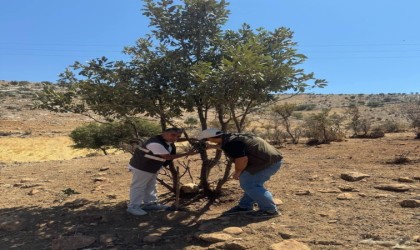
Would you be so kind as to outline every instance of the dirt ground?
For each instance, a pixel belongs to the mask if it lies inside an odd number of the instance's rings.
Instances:
[[[89,152],[75,151],[70,148],[71,142],[65,135],[76,125],[86,121],[80,117],[25,109],[2,109],[0,120],[0,131],[12,131],[8,136],[0,136],[0,249],[72,249],[68,240],[75,244],[75,240],[88,241],[81,249],[268,249],[274,244],[289,240],[301,242],[311,249],[420,249],[420,208],[415,207],[420,199],[420,143],[411,132],[387,134],[383,139],[347,139],[343,141],[314,147],[307,146],[302,143],[296,145],[286,144],[279,148],[285,158],[281,171],[268,182],[267,187],[274,195],[282,213],[280,217],[257,221],[239,216],[221,217],[223,211],[235,205],[241,194],[237,181],[231,180],[224,187],[223,196],[211,202],[200,196],[185,197],[181,200],[182,210],[170,212],[155,212],[138,218],[126,213],[130,175],[126,167],[131,154],[95,155],[86,157]],[[159,185],[160,200],[166,204],[174,204],[175,197]],[[357,181],[345,181],[341,175],[350,172],[358,172],[367,176]],[[406,155],[410,161],[405,164],[395,164],[398,155]],[[401,205],[403,200],[411,200],[412,208]],[[395,191],[384,190],[384,183],[399,190]],[[198,178],[198,167],[192,167],[193,177]]]

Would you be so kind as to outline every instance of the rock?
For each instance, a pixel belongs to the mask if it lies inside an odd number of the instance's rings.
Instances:
[[[36,178],[22,178],[20,181],[20,183],[24,183],[33,182],[37,180]]]
[[[412,179],[408,177],[401,177],[396,180],[399,182],[408,183],[412,183],[416,182]]]
[[[115,237],[111,234],[102,234],[99,239],[100,243],[106,246],[107,247],[111,247],[115,245],[114,242],[116,238],[117,237]]]
[[[382,194],[376,194],[375,193],[374,198],[379,198],[377,199],[384,198],[395,198],[395,196],[390,194],[384,194],[380,193]]]
[[[287,240],[293,238],[294,234],[290,231],[285,229],[278,232],[278,233],[281,237],[282,239]]]
[[[15,231],[19,231],[25,228],[25,220],[17,217],[14,217],[10,218],[0,218],[0,231],[7,231],[11,232]]]
[[[207,234],[200,234],[198,238],[204,241],[212,243],[223,242],[234,239],[231,235],[224,233],[211,233]]]
[[[190,194],[197,193],[199,190],[199,186],[197,184],[193,183],[186,183],[188,184],[183,184],[181,187],[181,191],[186,194]]]
[[[299,190],[294,193],[297,195],[310,195],[311,193],[311,191],[309,190]]]
[[[40,190],[38,189],[32,189],[29,193],[28,191],[28,195],[34,195],[40,192]]]
[[[53,240],[51,249],[54,250],[73,250],[87,247],[94,243],[96,239],[94,237],[88,236],[66,236]]]
[[[337,195],[336,199],[337,198],[339,200],[350,200],[354,199],[353,195],[349,193],[344,193]]]
[[[408,185],[402,184],[382,184],[374,187],[377,189],[389,191],[400,192],[404,192],[409,190],[412,188]]]
[[[250,247],[252,246],[248,246],[245,242],[232,241],[234,242],[226,242],[224,246],[224,249],[231,250],[244,250],[252,248]]]
[[[287,240],[271,245],[269,249],[272,250],[310,250],[309,246],[306,245],[306,244],[299,242],[295,240]]]
[[[275,198],[273,200],[274,202],[277,206],[282,205],[283,205],[283,201],[281,199]]]
[[[117,199],[118,196],[115,194],[109,194],[105,196],[109,199]]]
[[[359,190],[353,187],[347,185],[343,185],[338,187],[341,191],[346,192],[359,192]]]
[[[415,242],[420,243],[420,235],[417,235],[413,236],[413,242]]]
[[[373,245],[371,246],[376,245],[386,247],[391,247],[397,244],[397,242],[393,241],[378,241],[370,239],[365,239],[367,240],[363,240],[358,243],[366,245]]]
[[[96,177],[92,179],[94,180],[92,181],[97,182],[103,182],[109,180],[105,177]]]
[[[143,242],[148,243],[154,243],[158,242],[162,240],[162,236],[159,234],[153,234],[149,235],[143,238]]]
[[[319,189],[321,190],[317,190],[318,192],[323,193],[340,193],[341,191],[337,189]]]
[[[243,230],[239,227],[229,227],[227,228],[226,228],[222,231],[225,233],[233,235],[237,235],[243,233]]]
[[[345,173],[342,173],[340,177],[344,180],[353,182],[355,181],[359,181],[365,178],[370,177],[370,175],[365,174],[357,172],[349,172]]]
[[[410,199],[406,200],[404,200],[400,202],[400,206],[406,208],[416,208],[420,207],[420,200]]]
[[[209,250],[217,250],[226,249],[226,245],[225,244],[227,243],[223,242],[219,242],[212,244],[206,249]]]
[[[87,205],[89,202],[89,200],[85,199],[81,198],[83,199],[75,199],[75,200],[64,203],[65,208],[66,207],[73,208],[77,208]]]
[[[98,170],[101,171],[105,171],[109,170],[109,167],[102,167]]]

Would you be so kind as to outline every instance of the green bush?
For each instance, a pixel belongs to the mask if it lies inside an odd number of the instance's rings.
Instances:
[[[369,101],[366,105],[369,107],[374,108],[378,107],[382,107],[383,105],[383,103],[379,101]]]
[[[192,128],[198,124],[198,119],[194,117],[190,117],[192,116],[188,117],[184,122],[189,128]]]
[[[74,143],[73,148],[85,148],[98,150],[102,150],[105,155],[110,148],[121,148],[122,143],[127,143],[134,138],[137,138],[151,136],[157,134],[161,131],[159,126],[157,124],[144,120],[128,120],[124,122],[116,122],[107,124],[91,123],[78,127],[71,132],[70,136]]]
[[[329,114],[330,110],[326,109],[321,112],[317,114],[313,114],[309,117],[305,119],[305,126],[304,124],[305,131],[305,135],[309,140],[308,145],[321,144],[329,143],[333,141],[340,141],[345,137],[344,133],[341,128],[341,124],[344,118],[336,114],[331,115]]]
[[[314,110],[316,108],[316,104],[299,104],[301,105],[297,105],[295,108],[295,111],[307,111]]]

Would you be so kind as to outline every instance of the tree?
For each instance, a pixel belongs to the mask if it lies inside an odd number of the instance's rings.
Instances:
[[[272,112],[273,112],[275,116],[279,116],[281,118],[283,126],[285,127],[287,133],[290,137],[292,139],[292,143],[297,144],[299,141],[301,131],[300,127],[296,128],[292,131],[292,127],[290,119],[296,109],[297,105],[295,104],[286,103],[282,105],[277,105],[272,108]]]
[[[183,111],[196,112],[202,129],[207,129],[209,121],[208,113],[211,109],[215,110],[220,127],[223,131],[227,131],[227,126],[232,120],[238,132],[244,129],[247,115],[257,111],[275,100],[275,94],[289,90],[300,93],[311,87],[323,87],[326,81],[316,79],[312,73],[307,74],[301,69],[296,68],[307,58],[295,50],[296,43],[292,41],[293,34],[289,29],[279,28],[271,32],[261,29],[254,30],[246,23],[237,31],[223,31],[222,27],[228,19],[227,1],[221,0],[183,0],[176,4],[171,0],[144,0],[143,14],[150,19],[151,34],[139,39],[134,46],[125,48],[124,52],[132,57],[128,62],[109,62],[106,57],[92,60],[85,65],[77,62],[68,70],[61,75],[60,84],[68,89],[62,93],[46,88],[42,100],[42,107],[61,112],[71,111],[88,115],[97,120],[98,116],[106,121],[125,120],[140,114],[158,118],[162,128],[175,123],[174,118],[180,116]],[[206,151],[201,151],[200,156],[203,162],[200,175],[200,185],[207,194],[217,194],[229,175],[230,165],[226,169],[221,179],[217,180],[216,190],[211,190],[209,178],[211,170],[221,160],[222,152],[218,150],[214,158],[209,158]],[[174,181],[178,179],[172,165],[171,170]],[[79,73],[79,79],[74,73]]]
[[[402,110],[405,115],[409,120],[411,122],[411,126],[414,130],[416,134],[416,139],[420,139],[420,100],[413,100],[408,103],[404,105],[403,104]]]
[[[330,109],[324,109],[319,113],[310,115],[309,117],[305,119],[306,136],[310,139],[308,144],[327,144],[331,142],[340,140],[344,137],[344,133],[341,129],[341,123],[343,118],[335,113],[330,116]]]

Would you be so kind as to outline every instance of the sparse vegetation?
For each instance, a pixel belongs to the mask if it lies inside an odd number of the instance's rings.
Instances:
[[[330,109],[324,109],[319,113],[315,114],[311,114],[309,117],[305,119],[304,131],[304,135],[309,139],[308,144],[309,145],[325,144],[334,141],[338,141],[342,140],[345,136],[345,134],[341,127],[341,121],[340,116],[336,114],[330,115]]]
[[[404,104],[402,107],[402,111],[409,120],[411,122],[411,126],[414,130],[416,134],[416,139],[420,139],[420,101],[418,98],[417,100],[413,100],[408,103]]]
[[[102,150],[105,155],[108,155],[107,150],[114,148],[125,149],[125,145],[129,144],[134,139],[140,139],[144,137],[155,135],[160,133],[160,128],[157,124],[144,120],[135,119],[137,120],[133,120],[122,122],[117,122],[104,124],[90,123],[77,128],[70,133],[70,136],[74,142],[74,148],[79,148],[97,149]]]
[[[299,125],[292,126],[291,120],[291,116],[292,118],[294,112],[296,111],[297,107],[295,104],[285,103],[285,104],[272,107],[272,111],[276,119],[280,118],[283,126],[285,128],[288,135],[291,139],[293,144],[297,144],[299,141],[302,131],[302,130]]]

